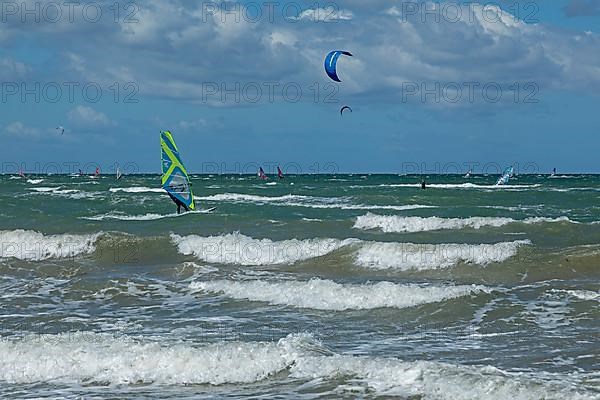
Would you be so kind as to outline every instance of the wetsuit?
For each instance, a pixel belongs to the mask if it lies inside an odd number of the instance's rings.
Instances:
[[[183,207],[185,212],[191,211],[190,210],[186,205],[169,193],[168,194],[173,202],[177,205],[177,214],[180,214],[181,210],[181,207]]]

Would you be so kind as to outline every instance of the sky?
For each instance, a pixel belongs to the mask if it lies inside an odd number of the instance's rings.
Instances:
[[[79,170],[113,172],[118,164],[124,172],[160,172],[159,130],[171,130],[191,173],[255,173],[260,164],[270,173],[280,164],[287,173],[465,173],[468,169],[493,174],[512,164],[519,173],[578,172],[600,173],[600,0],[556,0],[483,2],[443,1],[346,0],[342,2],[292,1],[218,1],[170,0],[67,2],[21,0],[1,2],[0,11],[0,172],[69,173]],[[338,62],[339,84],[326,77],[323,64],[327,52],[334,50],[351,51],[352,57],[342,56]],[[340,115],[340,109],[347,104],[353,110]]]

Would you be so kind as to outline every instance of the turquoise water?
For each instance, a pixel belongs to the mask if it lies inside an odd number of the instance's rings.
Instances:
[[[0,177],[0,297],[0,396],[14,398],[39,397],[197,398],[218,396],[292,398],[397,396],[412,399],[596,399],[600,398],[599,316],[600,312],[600,177],[592,175],[560,176],[520,175],[505,187],[495,187],[496,176],[428,176],[428,189],[420,189],[420,176],[359,175],[290,175],[284,180],[260,181],[253,176],[192,176],[197,204],[203,209],[218,207],[213,213],[199,211],[181,215],[160,187],[159,175],[126,176],[117,182],[114,177],[60,176]]]

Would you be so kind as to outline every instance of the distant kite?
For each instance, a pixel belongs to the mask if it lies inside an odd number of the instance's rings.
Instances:
[[[337,62],[340,56],[344,55],[352,57],[351,53],[347,51],[332,51],[326,56],[324,64],[325,70],[328,76],[333,80],[337,82],[341,82],[337,74]]]
[[[340,115],[344,116],[343,115],[344,110],[350,110],[350,112],[354,112],[353,111],[349,106],[343,106],[340,110]]]
[[[61,135],[65,134],[64,133],[64,129],[65,131],[64,127],[60,126],[55,129],[58,130],[59,130]]]

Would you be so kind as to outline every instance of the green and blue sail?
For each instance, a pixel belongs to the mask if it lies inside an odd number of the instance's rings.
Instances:
[[[182,161],[177,147],[170,131],[160,131],[161,153],[162,179],[162,187],[173,197],[181,202],[191,210],[195,210],[195,205],[194,198],[190,183],[189,177],[186,169]]]

